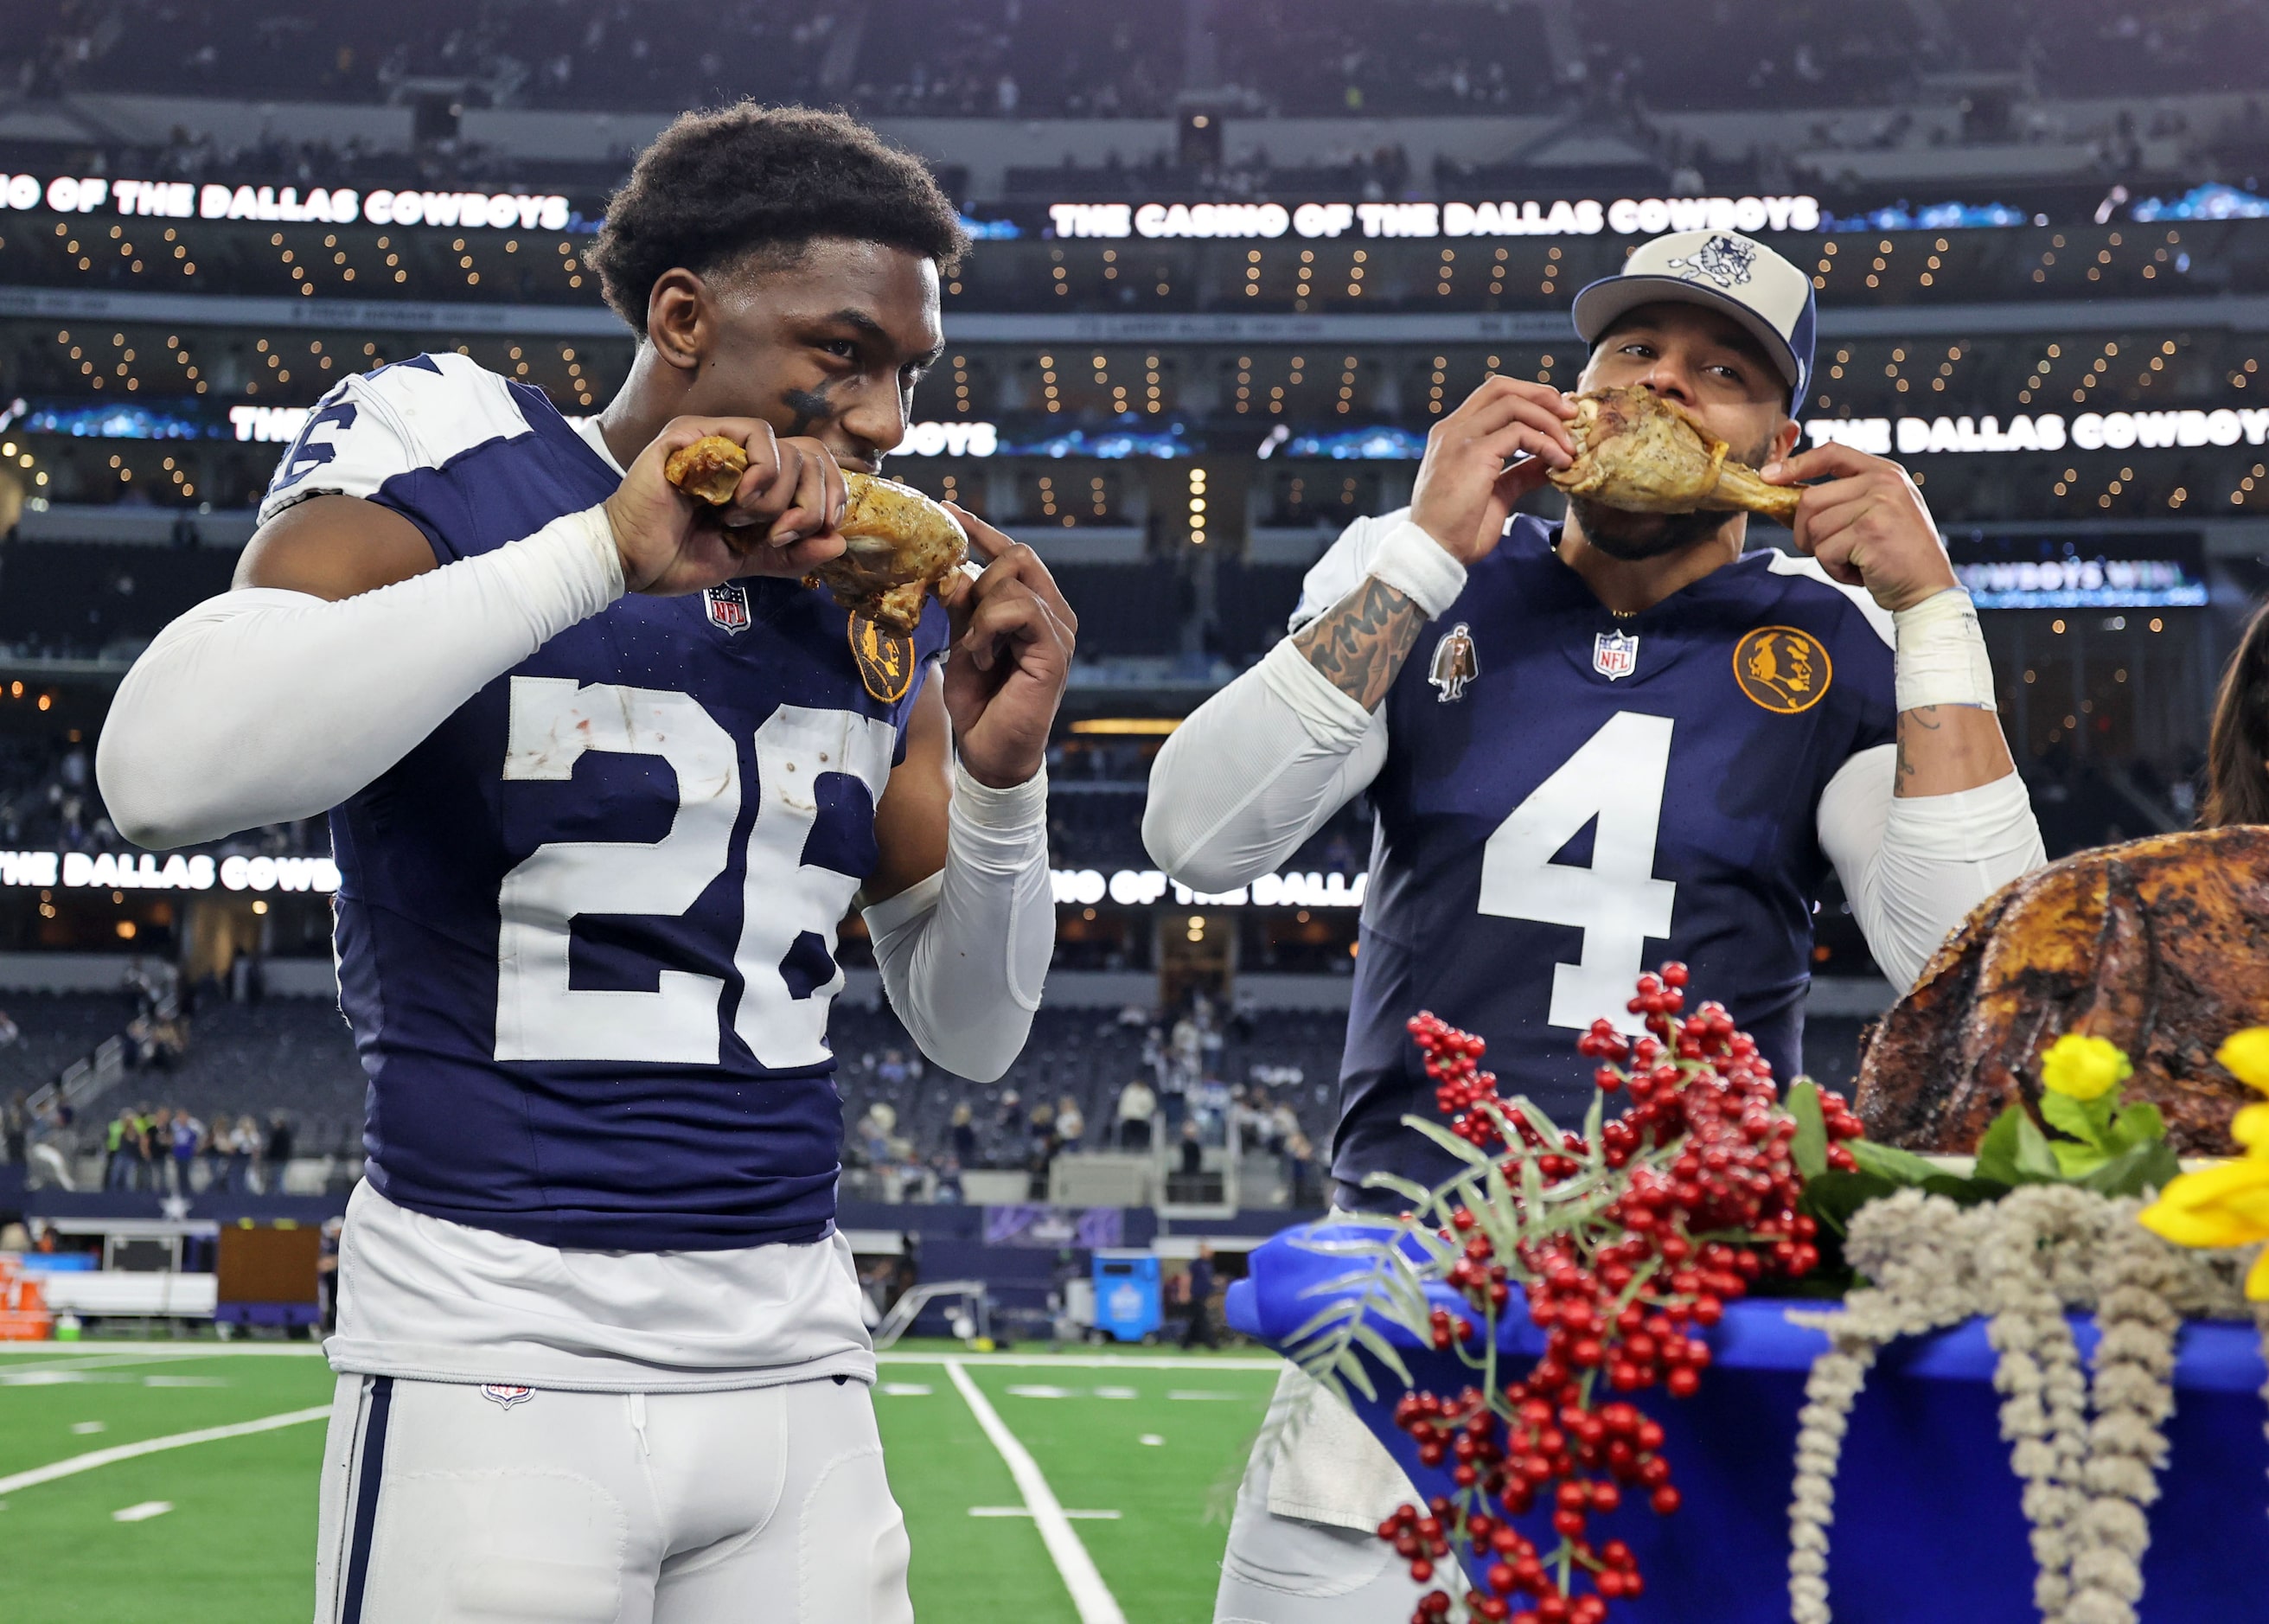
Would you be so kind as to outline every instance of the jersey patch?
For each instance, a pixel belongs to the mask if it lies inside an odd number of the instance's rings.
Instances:
[[[481,1395],[507,1411],[514,1406],[529,1400],[534,1395],[531,1388],[522,1385],[499,1384],[484,1384],[480,1389]]]
[[[1477,655],[1467,624],[1460,622],[1438,641],[1430,663],[1428,683],[1439,690],[1439,703],[1449,704],[1462,698],[1467,684],[1479,675]]]
[[[846,635],[867,692],[883,703],[894,703],[904,696],[912,682],[915,666],[913,639],[909,636],[888,631],[873,620],[854,615],[847,620]]]
[[[1637,635],[1612,631],[1595,634],[1593,646],[1593,665],[1594,671],[1613,682],[1630,675],[1637,670],[1639,639]]]
[[[1733,661],[1735,678],[1743,693],[1755,704],[1775,714],[1795,715],[1811,708],[1824,698],[1832,682],[1832,661],[1823,644],[1808,633],[1788,626],[1767,626],[1750,631],[1736,644]]]
[[[746,631],[752,622],[746,590],[737,580],[705,588],[704,595],[710,623],[731,634]]]

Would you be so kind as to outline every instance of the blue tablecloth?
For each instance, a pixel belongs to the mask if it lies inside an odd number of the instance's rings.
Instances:
[[[2034,1624],[2032,1560],[2007,1445],[2001,1441],[1984,1321],[1890,1347],[1869,1378],[1846,1439],[1831,1540],[1832,1606],[1838,1624]],[[1716,1355],[1697,1397],[1681,1403],[1658,1389],[1639,1397],[1640,1406],[1661,1422],[1684,1509],[1665,1519],[1634,1502],[1613,1516],[1594,1518],[1593,1538],[1626,1539],[1650,1585],[1643,1600],[1616,1605],[1617,1624],[1779,1624],[1787,1618],[1787,1521],[1798,1414],[1807,1370],[1827,1339],[1786,1321],[1787,1310],[1834,1305],[1754,1301],[1733,1304],[1709,1337]],[[2162,1501],[2153,1509],[2141,1617],[2148,1624],[2269,1620],[2269,1465],[2260,1345],[2250,1325],[2192,1323],[2181,1332]],[[1232,1328],[1279,1345],[1329,1300],[1318,1288],[1349,1272],[1349,1261],[1299,1244],[1344,1227],[1319,1223],[1285,1231],[1252,1252],[1249,1277],[1231,1286],[1225,1310]],[[1389,1414],[1400,1389],[1386,1376],[1378,1401],[1356,1407],[1424,1495],[1452,1492],[1446,1468],[1425,1469]],[[1421,1384],[1452,1393],[1473,1379],[1454,1355],[1438,1355],[1382,1322]],[[1517,1311],[1501,1327],[1514,1376],[1541,1349],[1543,1335]],[[1541,1512],[1526,1519],[1526,1532],[1546,1546],[1554,1539]],[[2091,1320],[2074,1318],[2084,1357],[2096,1339]]]

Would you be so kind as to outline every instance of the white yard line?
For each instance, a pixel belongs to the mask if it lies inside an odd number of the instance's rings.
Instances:
[[[209,1341],[166,1344],[115,1339],[75,1342],[0,1342],[0,1359],[33,1355],[59,1359],[75,1355],[133,1355],[147,1360],[251,1356],[322,1357],[324,1351],[321,1343]]]
[[[0,1495],[147,1455],[207,1443],[261,1433],[327,1419],[332,1411],[329,1404],[275,1414],[248,1421],[177,1434],[89,1452],[0,1479]]]
[[[959,1360],[946,1358],[944,1369],[1007,1465],[1073,1601],[1082,1624],[1126,1624],[1126,1619],[1033,1458],[1001,1420]]]

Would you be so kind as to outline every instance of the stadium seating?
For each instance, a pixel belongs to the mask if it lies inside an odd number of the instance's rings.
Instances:
[[[484,103],[575,108],[676,108],[731,93],[772,100],[842,100],[871,114],[969,117],[1158,117],[1186,88],[1250,97],[1287,116],[1530,112],[1597,101],[1692,110],[1775,103],[1827,109],[1891,101],[1937,73],[2028,74],[2051,94],[2133,94],[2259,84],[2265,38],[2259,10],[2243,0],[2205,0],[2154,11],[2119,0],[1984,0],[1920,7],[1881,0],[1824,10],[1790,0],[1726,0],[1667,12],[1650,0],[1605,0],[1548,23],[1534,5],[1260,0],[1208,7],[1196,31],[1125,18],[1104,32],[1080,0],[890,0],[835,9],[772,0],[575,9],[491,0],[460,6],[420,0],[373,12],[280,13],[246,27],[220,6],[145,1],[60,11],[18,0],[0,11],[17,81],[35,92],[105,91],[273,99],[282,85],[301,96],[369,102],[425,84]],[[1190,37],[1206,41],[1197,62],[1183,50]],[[1972,126],[1983,137],[1997,131],[1990,115]]]
[[[16,1040],[0,1045],[0,1103],[21,1094],[28,1096],[54,1081],[65,1067],[122,1030],[135,1014],[135,1005],[122,988],[120,992],[95,993],[0,993],[0,1010],[17,1029]]]

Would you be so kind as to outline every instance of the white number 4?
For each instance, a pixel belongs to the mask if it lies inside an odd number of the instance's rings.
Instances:
[[[1676,885],[1652,874],[1674,723],[1668,719],[1624,711],[1615,715],[1517,808],[1490,837],[1484,850],[1479,905],[1482,913],[1579,928],[1583,934],[1578,963],[1556,963],[1548,1021],[1553,1025],[1583,1030],[1604,1015],[1629,1035],[1644,1031],[1642,1021],[1624,1008],[1644,963],[1646,939],[1669,937]],[[1557,863],[1552,859],[1594,818],[1598,819],[1590,867]]]

